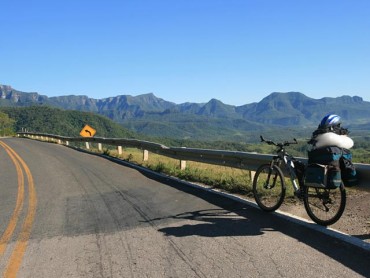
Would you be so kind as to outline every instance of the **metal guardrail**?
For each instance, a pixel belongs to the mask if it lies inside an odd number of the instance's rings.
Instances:
[[[168,147],[161,144],[133,139],[110,138],[88,137],[67,137],[49,134],[24,132],[18,132],[18,136],[28,137],[45,140],[54,139],[60,143],[69,144],[69,142],[78,142],[95,143],[123,147],[132,147],[180,160],[181,161],[193,161],[216,165],[220,165],[254,171],[262,164],[269,163],[274,155],[259,154],[255,153],[220,150],[199,149],[193,148]],[[359,187],[364,188],[370,188],[370,165],[366,164],[354,163],[358,174],[359,182]],[[299,157],[298,159],[306,163],[308,159]]]

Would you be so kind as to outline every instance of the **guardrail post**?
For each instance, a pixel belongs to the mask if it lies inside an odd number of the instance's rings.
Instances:
[[[143,150],[143,161],[148,161],[149,155],[149,154],[148,150]]]
[[[66,146],[69,146],[69,141],[67,141],[65,142]]]
[[[121,157],[122,153],[122,146],[118,146],[117,151],[118,151],[118,155],[120,155]]]
[[[98,143],[98,149],[101,153],[102,151],[102,143]]]
[[[185,170],[186,168],[187,161],[183,160],[180,160],[180,170]]]
[[[88,149],[90,149],[89,142],[85,142],[86,144],[86,149],[90,150]]]
[[[249,171],[250,179],[253,183],[254,177],[256,172],[254,171]]]

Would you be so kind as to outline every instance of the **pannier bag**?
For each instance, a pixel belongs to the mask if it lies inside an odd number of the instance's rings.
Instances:
[[[336,147],[323,147],[308,152],[308,168],[311,168],[311,163],[313,169],[307,170],[306,175],[306,179],[309,179],[308,184],[313,184],[312,177],[309,177],[310,173],[314,174],[314,172],[318,173],[320,170],[323,177],[323,179],[327,181],[320,184],[325,184],[329,188],[334,188],[340,186],[341,180],[342,180],[345,186],[353,186],[357,184],[357,177],[356,170],[352,162],[352,155],[349,150]],[[329,167],[326,170],[320,169],[319,171],[317,165],[325,165]]]
[[[342,177],[341,176],[340,160],[342,156],[342,149],[337,147],[323,147],[308,152],[308,165],[306,170],[305,181],[305,185],[313,187],[318,187],[335,188],[340,186]]]
[[[340,161],[340,166],[342,174],[342,179],[345,186],[350,187],[354,186],[358,184],[357,173],[355,167],[352,162],[352,155],[350,151],[346,149],[343,149],[343,153],[341,158]]]
[[[309,151],[308,154],[308,164],[315,163],[323,164],[327,165],[331,165],[335,166],[339,168],[339,161],[342,156],[342,149],[337,147],[321,147],[323,148],[319,148]]]
[[[339,169],[331,165],[327,165],[315,163],[308,165],[306,169],[305,181],[305,185],[311,187],[318,187],[323,188],[334,189],[340,186],[341,182],[341,173]]]

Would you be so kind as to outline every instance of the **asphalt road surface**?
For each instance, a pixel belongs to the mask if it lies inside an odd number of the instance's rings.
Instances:
[[[74,150],[63,146],[24,139],[9,138],[0,140],[0,272],[6,277],[197,277],[370,277],[370,252],[313,230],[239,202],[189,186],[185,184],[138,169],[118,164],[101,157]]]

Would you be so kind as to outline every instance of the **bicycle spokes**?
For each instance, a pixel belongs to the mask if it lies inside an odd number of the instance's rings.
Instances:
[[[304,198],[304,202],[306,210],[311,219],[317,223],[324,226],[333,224],[340,218],[343,212],[345,207],[346,195],[343,185],[339,186],[341,187],[334,189],[318,188],[306,187],[306,195]]]
[[[283,179],[283,175],[278,167],[265,164],[261,166],[257,171],[253,183],[253,192],[257,203],[263,210],[268,211],[272,211],[277,209],[281,204],[284,198],[285,194],[285,185]]]

